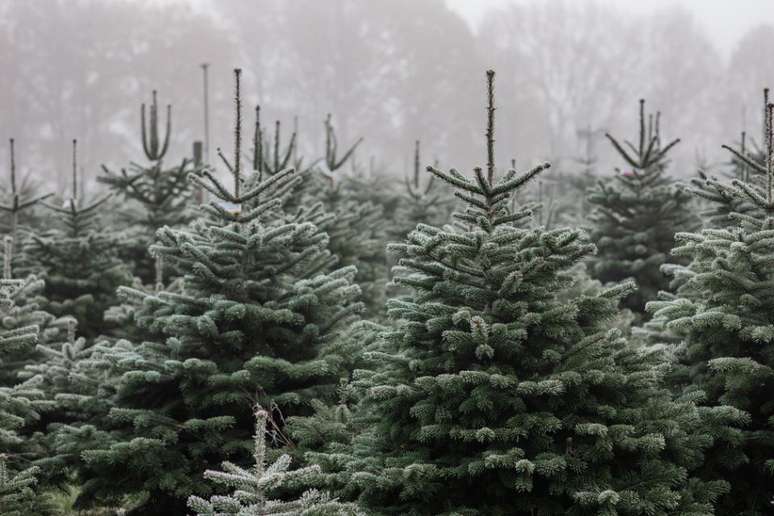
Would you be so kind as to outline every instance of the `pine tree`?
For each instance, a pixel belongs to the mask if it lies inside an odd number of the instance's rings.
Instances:
[[[225,496],[219,495],[212,496],[209,501],[192,495],[188,500],[188,506],[195,511],[197,516],[211,516],[233,514],[246,516],[293,515],[303,516],[322,515],[339,516],[358,514],[353,504],[342,504],[325,493],[314,490],[305,491],[299,499],[290,501],[268,498],[270,493],[280,487],[295,483],[303,483],[304,478],[319,473],[319,466],[309,466],[289,471],[291,459],[287,454],[282,455],[268,466],[266,461],[267,448],[266,441],[268,412],[259,406],[255,410],[256,427],[254,438],[253,467],[246,469],[229,462],[222,463],[223,471],[215,471],[209,470],[204,473],[205,478],[235,489],[233,493]]]
[[[677,390],[701,402],[707,410],[724,411],[729,419],[744,424],[743,433],[727,430],[709,453],[708,472],[722,475],[731,480],[731,491],[721,502],[722,513],[748,516],[770,514],[774,500],[774,407],[771,394],[774,390],[774,300],[771,296],[773,245],[770,237],[774,228],[774,145],[771,127],[774,105],[767,104],[766,160],[764,165],[734,149],[733,153],[755,172],[746,180],[739,178],[728,183],[712,182],[708,187],[722,193],[718,201],[729,206],[754,206],[752,210],[729,212],[728,216],[735,224],[725,227],[705,229],[699,233],[679,233],[674,254],[691,259],[688,266],[668,266],[665,270],[679,287],[675,294],[647,304],[653,315],[651,330],[655,328],[678,343],[676,353],[681,366],[674,375]]]
[[[131,204],[122,212],[127,224],[121,258],[133,264],[133,271],[145,284],[154,280],[154,260],[148,253],[148,248],[155,238],[155,232],[163,226],[175,227],[186,224],[193,218],[193,212],[190,208],[193,193],[187,176],[197,168],[191,159],[184,158],[178,166],[164,169],[163,160],[169,147],[171,128],[171,105],[167,105],[167,119],[163,142],[160,138],[157,93],[153,91],[149,114],[149,123],[146,124],[146,104],[141,105],[141,137],[145,156],[150,163],[146,165],[131,163],[129,169],[121,169],[120,173],[113,172],[106,166],[101,167],[106,174],[96,179]]]
[[[675,261],[668,255],[674,244],[674,233],[694,229],[698,222],[690,207],[691,196],[665,175],[668,153],[680,140],[676,139],[662,146],[660,127],[660,114],[645,116],[645,101],[640,99],[639,112],[639,137],[636,145],[626,141],[621,143],[611,135],[605,134],[630,169],[625,172],[618,172],[611,181],[601,180],[588,200],[594,206],[592,240],[597,245],[598,253],[590,262],[591,275],[604,283],[631,278],[636,280],[638,288],[635,294],[626,299],[625,306],[638,313],[643,313],[645,302],[655,299],[657,292],[668,288],[668,281],[660,271],[661,265]]]
[[[385,333],[382,351],[372,350],[368,355],[382,364],[377,370],[357,372],[355,382],[368,388],[359,411],[371,419],[371,428],[356,438],[350,448],[308,455],[330,474],[326,477],[342,496],[357,496],[363,507],[380,514],[583,515],[712,514],[712,499],[725,488],[723,482],[705,483],[690,474],[701,462],[701,450],[712,438],[694,433],[698,412],[689,402],[675,403],[660,382],[666,364],[657,350],[646,350],[627,342],[605,325],[616,313],[619,299],[632,285],[618,285],[597,294],[561,300],[561,294],[574,283],[568,270],[595,250],[580,230],[515,227],[529,212],[508,210],[511,195],[550,166],[544,163],[521,175],[512,170],[495,179],[493,71],[487,72],[489,92],[486,171],[476,167],[472,180],[453,169],[446,173],[429,166],[428,171],[455,188],[455,194],[467,207],[454,215],[469,226],[464,233],[420,224],[404,243],[389,246],[400,258],[395,280],[413,291],[407,298],[390,300],[387,308],[396,328]]]
[[[53,214],[50,229],[39,234],[31,232],[25,243],[25,251],[45,282],[44,294],[47,302],[43,308],[57,317],[69,315],[77,318],[79,331],[88,339],[94,337],[105,331],[103,314],[107,308],[118,303],[116,292],[117,286],[131,284],[131,275],[125,264],[118,259],[117,252],[119,238],[106,227],[100,227],[100,209],[110,197],[109,195],[89,203],[79,194],[76,147],[77,142],[73,139],[73,159],[71,197],[65,200],[61,206],[43,203]]]
[[[147,337],[138,343],[121,340],[101,351],[117,389],[107,427],[81,432],[111,432],[113,442],[83,453],[83,499],[117,500],[127,493],[145,492],[148,496],[134,511],[140,515],[183,514],[188,495],[210,496],[214,490],[200,481],[203,472],[226,460],[240,464],[249,455],[252,430],[251,402],[261,403],[271,415],[273,447],[288,444],[283,422],[289,417],[312,413],[311,400],[335,401],[336,389],[348,359],[336,354],[335,336],[363,307],[356,299],[360,289],[351,283],[355,272],[351,267],[332,269],[336,260],[327,249],[327,236],[310,222],[291,223],[280,209],[282,199],[300,180],[291,168],[247,186],[242,172],[240,75],[237,69],[235,149],[233,160],[223,159],[234,185],[229,189],[207,169],[190,178],[214,199],[203,208],[204,216],[185,229],[162,228],[150,253],[162,256],[168,268],[182,277],[182,290],[151,292],[124,287],[119,292],[137,306],[133,319]],[[79,440],[79,432],[73,431],[72,440]]]

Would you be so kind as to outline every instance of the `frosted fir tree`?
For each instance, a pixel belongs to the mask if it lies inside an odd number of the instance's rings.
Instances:
[[[257,405],[255,412],[256,425],[254,439],[253,466],[246,469],[230,462],[222,463],[223,471],[208,470],[204,474],[205,478],[234,490],[229,495],[215,495],[207,500],[192,495],[188,500],[188,506],[199,516],[212,516],[233,514],[244,516],[295,515],[299,516],[328,515],[354,515],[358,514],[354,505],[341,503],[324,493],[314,490],[305,491],[297,500],[270,499],[270,494],[278,488],[296,484],[303,484],[307,478],[319,475],[319,466],[309,466],[291,470],[291,457],[285,453],[271,463],[267,463],[267,445],[266,441],[268,414],[266,410]]]
[[[10,162],[9,173],[9,183],[3,186],[4,199],[0,206],[0,210],[5,216],[6,235],[12,238],[10,251],[13,258],[10,266],[25,266],[25,260],[20,246],[14,244],[21,241],[24,234],[29,231],[29,226],[35,223],[37,218],[34,213],[34,208],[38,206],[40,202],[50,197],[52,193],[40,195],[36,193],[36,185],[31,183],[27,177],[17,178],[14,139],[9,139]],[[25,220],[20,220],[23,214],[27,216]],[[3,253],[8,251],[5,247]]]
[[[37,404],[41,416],[38,424],[40,432],[45,433],[49,424],[60,425],[90,422],[93,418],[107,414],[110,407],[110,401],[100,394],[101,390],[109,389],[104,373],[100,369],[101,363],[98,356],[93,353],[99,350],[100,346],[89,346],[85,338],[77,336],[77,321],[73,318],[66,318],[66,330],[59,340],[54,340],[36,345],[38,353],[43,358],[36,363],[27,365],[19,375],[23,386],[37,389],[43,393],[42,400]],[[54,459],[52,451],[45,460]],[[49,438],[56,439],[55,431]],[[51,443],[49,451],[55,447]]]
[[[271,414],[272,448],[288,445],[284,422],[291,416],[312,414],[312,399],[335,403],[337,387],[349,358],[336,352],[337,333],[356,319],[363,306],[356,300],[360,289],[353,284],[354,268],[331,269],[336,260],[327,249],[327,235],[309,222],[292,223],[280,209],[281,199],[299,180],[291,168],[246,187],[241,158],[241,102],[237,70],[236,119],[234,158],[224,161],[234,186],[227,186],[206,169],[190,178],[210,194],[211,203],[202,207],[203,216],[185,229],[162,228],[150,253],[163,256],[167,267],[182,277],[182,290],[153,292],[123,287],[120,294],[136,304],[134,319],[145,337],[137,342],[123,340],[99,350],[117,389],[107,423],[97,429],[111,434],[112,442],[82,453],[85,461],[78,472],[84,480],[82,500],[112,501],[131,493],[143,492],[148,495],[133,512],[145,515],[184,514],[188,495],[210,497],[215,488],[200,481],[203,473],[224,461],[244,463],[251,453],[250,438],[253,431],[251,405],[258,402]]]
[[[35,494],[33,488],[37,482],[36,475],[39,471],[35,466],[16,473],[9,471],[5,454],[0,454],[0,515],[5,516],[26,516],[32,513],[28,512],[34,507]]]
[[[322,216],[314,223],[329,235],[329,249],[338,258],[341,265],[357,267],[356,281],[363,292],[362,297],[367,309],[367,316],[379,315],[384,304],[387,275],[385,250],[387,225],[382,206],[364,199],[358,195],[360,183],[354,182],[346,173],[345,166],[352,161],[356,151],[362,141],[361,137],[346,149],[340,145],[330,113],[324,120],[325,148],[323,156],[309,164],[301,182],[295,203],[310,207],[318,203],[322,204]],[[291,203],[289,209],[296,207]]]
[[[774,228],[774,138],[771,127],[774,105],[769,104],[767,110],[766,160],[764,166],[744,157],[755,172],[747,181],[736,179],[725,185],[718,183],[725,195],[734,196],[739,202],[730,205],[751,205],[756,209],[727,215],[737,224],[719,228],[709,228],[697,233],[679,233],[674,254],[691,260],[690,265],[664,267],[679,287],[676,294],[648,304],[648,310],[653,313],[651,331],[656,327],[677,343],[678,367],[674,376],[675,388],[685,396],[696,398],[708,414],[707,419],[712,423],[719,413],[742,428],[742,432],[728,429],[718,435],[717,443],[708,453],[707,472],[730,478],[731,492],[721,500],[720,513],[750,516],[771,514],[774,500],[774,409],[771,394],[774,390],[774,301],[771,292],[774,246],[770,237]]]
[[[45,284],[33,275],[20,279],[13,279],[12,269],[14,240],[11,236],[5,236],[4,241],[2,291],[0,293],[0,302],[3,312],[0,321],[0,329],[13,336],[17,331],[20,336],[28,337],[9,340],[4,347],[3,358],[0,362],[0,386],[14,387],[20,380],[19,375],[26,365],[39,362],[42,358],[36,349],[37,342],[47,342],[57,337],[63,329],[63,322],[39,307],[45,300],[42,296]],[[34,336],[29,330],[35,328]]]
[[[625,283],[595,294],[561,300],[561,294],[574,284],[570,269],[595,251],[582,231],[515,227],[528,213],[509,210],[510,196],[549,167],[544,163],[521,175],[513,170],[495,178],[493,72],[489,71],[487,167],[468,178],[453,169],[446,173],[429,166],[430,173],[453,186],[465,209],[454,215],[469,225],[465,233],[420,224],[404,244],[391,244],[390,249],[400,257],[395,280],[413,291],[407,297],[387,303],[395,329],[385,333],[383,349],[368,353],[381,367],[356,373],[354,381],[368,389],[359,410],[372,424],[348,448],[308,456],[322,467],[337,497],[356,497],[363,508],[379,514],[582,515],[713,514],[712,499],[725,489],[723,482],[701,482],[691,471],[701,465],[702,448],[710,444],[711,436],[696,433],[698,412],[689,402],[675,403],[660,383],[666,364],[657,350],[646,350],[625,341],[605,324],[617,314],[619,301],[632,287]]]
[[[629,167],[625,172],[618,171],[612,181],[599,181],[596,189],[590,194],[589,201],[594,207],[591,219],[593,226],[591,237],[599,251],[589,264],[591,275],[604,283],[632,278],[637,282],[637,291],[625,300],[625,307],[642,314],[646,302],[655,298],[658,292],[668,287],[668,281],[660,271],[661,264],[675,261],[669,254],[673,246],[675,233],[694,229],[699,223],[690,206],[692,196],[681,188],[666,175],[668,153],[681,140],[677,139],[665,144],[661,141],[660,114],[645,116],[645,100],[639,100],[639,135],[635,144],[628,141],[621,142],[610,135],[606,135],[617,152]]]
[[[144,154],[149,164],[131,163],[129,168],[115,172],[103,165],[104,175],[96,179],[105,184],[118,196],[130,204],[122,210],[123,221],[126,225],[124,238],[122,242],[122,258],[133,264],[133,271],[145,283],[151,283],[154,278],[154,259],[148,254],[148,247],[153,243],[156,231],[164,226],[176,227],[189,223],[195,214],[191,208],[193,192],[188,176],[198,168],[193,159],[185,158],[175,167],[165,169],[163,160],[169,148],[171,129],[171,105],[167,105],[166,126],[162,140],[156,90],[153,93],[146,124],[146,104],[141,105],[141,137]]]
[[[735,193],[735,188],[728,179],[739,181],[741,183],[763,186],[766,181],[766,154],[765,147],[761,148],[752,138],[748,138],[747,133],[742,131],[738,149],[724,145],[723,147],[731,153],[730,167],[730,177],[717,177],[703,170],[699,170],[698,177],[691,180],[689,190],[704,202],[704,211],[700,214],[706,228],[719,228],[732,227],[738,224],[737,216],[741,214],[755,215],[759,210],[759,206],[746,197],[741,197]],[[769,89],[765,88],[763,92],[763,136],[762,141],[764,146],[767,139],[765,123],[769,94]]]
[[[77,319],[80,333],[88,339],[105,332],[104,313],[110,306],[117,304],[116,290],[118,286],[131,284],[131,273],[118,257],[119,237],[113,232],[101,225],[98,219],[105,214],[101,210],[111,195],[104,196],[94,201],[87,201],[84,196],[79,194],[77,156],[77,142],[73,139],[72,184],[69,197],[60,205],[43,203],[51,212],[51,228],[40,233],[31,233],[25,243],[25,251],[45,282],[45,297],[48,301],[42,308],[58,317],[71,315]]]
[[[37,481],[38,469],[29,465],[30,459],[36,453],[30,444],[18,434],[19,430],[31,421],[39,418],[35,405],[41,396],[39,391],[13,385],[0,385],[0,514],[11,514],[20,516],[30,514],[47,514],[45,507],[31,489]],[[14,297],[25,285],[25,280],[18,280],[10,277],[10,260],[6,258],[4,275],[0,282],[0,313],[3,319],[3,326],[0,330],[0,367],[5,368],[9,357],[16,357],[21,350],[33,349],[40,337],[40,328],[35,324],[16,324]],[[10,257],[10,253],[6,253],[6,257]],[[10,241],[8,236],[6,243]]]
[[[256,105],[255,112],[255,125],[253,137],[253,147],[252,160],[253,170],[261,177],[273,175],[292,167],[298,172],[307,171],[303,164],[303,157],[298,157],[298,138],[297,119],[294,119],[294,128],[287,143],[283,145],[282,140],[281,120],[275,120],[273,138],[268,135],[261,123],[260,105]],[[314,166],[315,162],[310,166]]]

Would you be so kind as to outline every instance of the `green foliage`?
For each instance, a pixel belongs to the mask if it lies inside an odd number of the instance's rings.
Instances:
[[[103,315],[108,307],[117,304],[115,291],[118,286],[131,283],[131,276],[125,264],[118,259],[117,249],[120,238],[113,232],[99,225],[100,209],[110,196],[89,202],[78,196],[77,182],[76,143],[74,139],[73,144],[73,164],[71,197],[65,200],[62,206],[43,203],[53,214],[49,228],[39,234],[31,232],[25,242],[25,251],[45,282],[45,310],[59,317],[67,315],[76,317],[81,334],[91,339],[105,330]]]
[[[150,114],[150,128],[146,130],[145,117],[145,104],[142,105],[142,132],[143,148],[150,165],[131,163],[129,169],[124,168],[118,173],[103,165],[104,175],[97,178],[123,201],[120,212],[125,227],[120,249],[121,260],[132,264],[133,273],[145,283],[149,284],[154,281],[155,268],[154,259],[148,254],[148,247],[153,243],[156,231],[165,226],[178,227],[192,221],[194,213],[190,208],[193,191],[188,176],[198,168],[190,159],[183,159],[178,166],[164,169],[163,158],[168,148],[171,128],[171,106],[167,106],[167,129],[163,144],[159,141],[156,94],[154,90]]]
[[[675,403],[661,381],[668,364],[660,351],[636,347],[607,326],[617,313],[619,299],[633,288],[629,283],[572,298],[562,295],[575,281],[569,271],[595,250],[580,230],[518,227],[529,210],[510,211],[510,196],[548,167],[545,163],[521,175],[512,169],[495,183],[490,140],[488,173],[477,167],[471,180],[453,169],[446,173],[428,166],[430,172],[453,187],[466,208],[454,216],[468,227],[465,231],[419,224],[404,243],[389,245],[399,259],[394,281],[412,290],[404,299],[390,299],[387,309],[395,327],[382,333],[383,343],[365,354],[376,366],[355,372],[354,383],[365,390],[359,410],[371,425],[350,444],[307,456],[323,466],[329,484],[377,514],[544,514],[628,514],[713,514],[713,500],[727,488],[723,481],[702,481],[691,472],[702,464],[702,450],[713,442],[710,435],[698,433],[699,413],[690,401]]]
[[[15,474],[11,473],[8,469],[5,456],[0,454],[0,515],[5,516],[24,516],[29,515],[34,506],[33,502],[35,495],[32,489],[36,482],[35,476],[38,472],[37,468],[29,468]]]
[[[305,479],[319,473],[319,466],[309,466],[289,471],[291,460],[290,455],[282,455],[273,462],[267,465],[266,456],[267,450],[266,441],[268,413],[258,405],[255,412],[256,426],[254,438],[253,466],[248,470],[227,461],[222,464],[224,471],[207,470],[204,474],[205,478],[234,489],[233,493],[225,496],[219,495],[212,496],[209,501],[192,495],[188,500],[188,506],[195,511],[197,516],[211,516],[233,514],[248,516],[291,514],[300,516],[347,515],[358,515],[354,505],[341,503],[324,493],[313,490],[306,491],[297,500],[270,499],[268,494],[278,488],[296,484],[303,484]]]
[[[636,293],[625,300],[625,306],[636,312],[643,312],[645,303],[655,298],[658,292],[668,287],[668,281],[660,271],[660,265],[676,261],[668,255],[674,243],[674,233],[694,229],[698,222],[690,208],[691,195],[680,188],[665,174],[668,152],[678,143],[679,139],[662,146],[660,131],[660,115],[649,115],[646,128],[644,100],[640,100],[639,119],[639,139],[636,145],[626,141],[621,143],[611,135],[606,135],[630,169],[625,172],[618,172],[611,181],[599,181],[596,189],[590,194],[589,201],[594,207],[591,219],[594,226],[591,237],[599,251],[589,264],[591,275],[604,283],[634,278],[638,287]]]
[[[237,85],[237,126],[233,161],[223,160],[233,180],[233,188],[228,188],[207,169],[190,178],[212,195],[213,201],[203,208],[203,216],[184,229],[162,228],[150,253],[163,257],[167,267],[182,278],[179,289],[151,292],[122,286],[119,293],[134,306],[133,320],[143,333],[143,339],[133,342],[122,340],[98,350],[115,386],[114,404],[105,423],[83,439],[99,440],[109,434],[102,444],[82,453],[83,503],[93,500],[109,502],[132,492],[145,492],[148,498],[134,511],[142,515],[183,513],[188,495],[208,497],[216,491],[200,481],[203,472],[224,461],[240,463],[250,454],[251,404],[259,403],[271,412],[272,447],[288,445],[284,422],[288,417],[312,414],[312,400],[335,401],[336,389],[350,359],[337,344],[337,334],[355,319],[364,306],[356,300],[360,289],[353,283],[354,267],[333,268],[337,260],[327,248],[328,236],[309,221],[289,222],[292,217],[282,211],[283,198],[300,180],[291,168],[261,180],[243,181],[241,165],[240,102]],[[71,447],[81,439],[86,426],[61,441]]]
[[[726,227],[705,229],[699,233],[680,233],[674,254],[691,259],[690,265],[664,267],[679,287],[675,295],[648,304],[648,308],[653,314],[653,323],[665,336],[679,339],[677,354],[681,367],[675,375],[676,388],[685,395],[699,400],[707,413],[708,425],[715,424],[721,416],[744,429],[726,428],[718,432],[706,466],[707,471],[731,479],[732,489],[721,505],[724,514],[757,515],[770,514],[774,495],[774,407],[770,398],[774,388],[774,298],[771,293],[774,246],[771,237],[774,231],[774,206],[772,182],[774,147],[769,133],[765,166],[749,160],[758,174],[747,181],[737,178],[728,185],[709,179],[706,186],[722,193],[717,201],[727,206],[750,206],[742,212],[728,211],[728,220],[734,222]],[[768,105],[767,126],[770,132],[773,105]]]

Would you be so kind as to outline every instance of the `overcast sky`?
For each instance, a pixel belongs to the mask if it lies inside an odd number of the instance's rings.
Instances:
[[[732,50],[745,31],[754,26],[764,23],[774,24],[774,0],[610,0],[602,0],[620,9],[634,13],[650,13],[676,5],[681,6],[692,12],[716,42],[718,48],[727,54]],[[513,3],[520,3],[521,0],[447,0],[448,5],[466,18],[474,29],[485,13],[489,10]],[[556,0],[541,0],[547,2]],[[580,2],[584,0],[572,0]]]

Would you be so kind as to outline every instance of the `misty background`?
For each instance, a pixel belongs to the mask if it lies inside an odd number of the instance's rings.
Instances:
[[[589,147],[599,159],[598,172],[606,173],[619,166],[603,136],[606,131],[629,138],[634,137],[638,98],[646,98],[648,110],[661,111],[663,139],[682,138],[674,154],[672,174],[689,177],[699,165],[720,166],[728,158],[719,145],[737,141],[742,129],[759,142],[762,123],[762,88],[774,84],[774,2],[763,0],[712,1],[512,0],[0,0],[0,174],[8,170],[8,138],[16,138],[18,169],[65,190],[70,168],[70,140],[79,139],[79,166],[91,183],[101,164],[119,168],[141,158],[140,103],[150,102],[152,89],[158,90],[159,103],[173,105],[171,161],[190,155],[193,141],[204,139],[202,62],[209,64],[211,138],[210,161],[215,164],[215,147],[231,152],[233,67],[244,69],[245,124],[252,124],[254,104],[260,103],[264,125],[279,119],[286,137],[298,117],[300,155],[316,158],[323,150],[323,119],[331,112],[342,146],[364,137],[355,162],[365,168],[373,161],[375,173],[403,176],[412,166],[413,141],[423,142],[423,160],[466,171],[485,162],[484,70],[496,69],[496,157],[500,166],[550,159],[558,170],[572,172]]]

